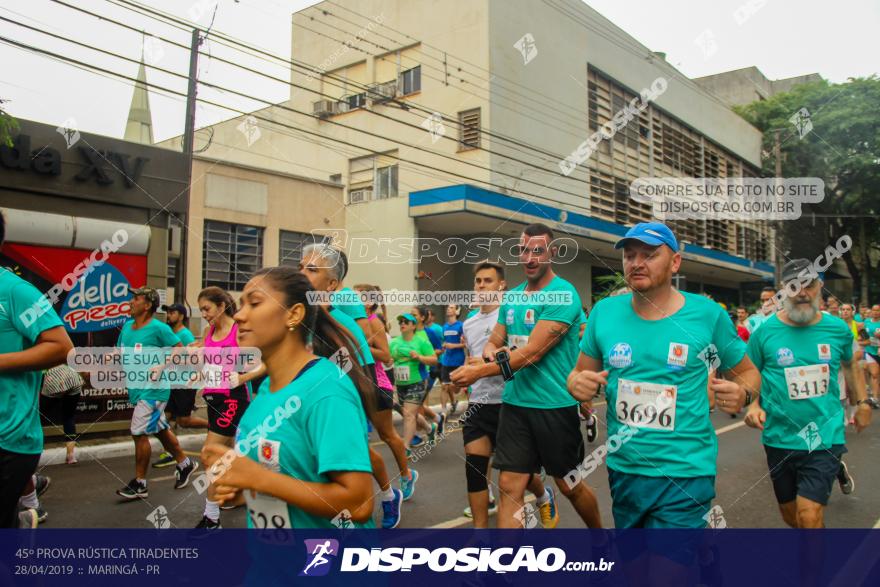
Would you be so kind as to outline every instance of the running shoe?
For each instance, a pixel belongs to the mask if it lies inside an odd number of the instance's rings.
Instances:
[[[116,494],[126,499],[131,500],[139,498],[145,498],[149,496],[146,483],[141,484],[136,479],[132,479],[127,485],[117,490]]]
[[[191,475],[199,466],[197,461],[190,460],[189,465],[181,467],[179,464],[176,468],[175,473],[176,480],[174,487],[176,489],[184,488],[188,485]]]
[[[220,506],[220,509],[224,511],[233,510],[243,506],[243,504],[234,504],[228,503],[230,504],[224,504]]]
[[[49,487],[52,479],[48,476],[37,474],[36,473],[34,483],[36,492],[38,497],[43,495]]]
[[[403,493],[395,488],[391,488],[394,495],[392,499],[386,501],[382,501],[383,516],[382,525],[382,529],[392,529],[397,527],[401,518],[401,506],[403,499]]]
[[[410,447],[413,448],[417,448],[424,445],[426,443],[424,439],[417,435],[414,435],[410,443]]]
[[[177,463],[173,456],[170,453],[164,452],[160,454],[158,459],[151,464],[155,468],[162,468],[174,465]]]
[[[847,495],[852,493],[854,490],[854,478],[849,474],[847,466],[845,462],[841,460],[839,469],[837,475],[837,479],[842,493]]]
[[[436,435],[439,427],[437,423],[431,423],[431,429],[427,436],[427,443],[430,445],[434,445],[436,441]],[[441,424],[444,422],[443,417],[441,417]]]
[[[555,494],[552,488],[548,487],[546,489],[550,496],[548,502],[538,507],[540,513],[542,525],[544,529],[551,529],[556,527],[559,521],[559,513],[555,501]]]
[[[205,516],[204,515],[193,531],[188,532],[188,537],[198,539],[203,538],[212,533],[212,531],[222,529],[222,526],[219,520],[215,521]]]
[[[400,484],[403,501],[407,501],[412,498],[415,490],[415,485],[419,477],[418,471],[409,468],[411,475],[409,479],[401,478]]]
[[[19,511],[19,528],[24,529],[35,529],[38,525],[38,516],[37,511],[31,508],[30,508]]]
[[[498,509],[497,504],[493,499],[489,503],[488,511],[489,515],[493,515],[497,513]],[[467,506],[463,511],[463,515],[468,518],[473,518],[472,510],[470,506]]]
[[[594,442],[597,436],[597,417],[591,413],[586,421],[586,435],[587,441],[591,443]]]
[[[40,506],[35,509],[37,515],[38,523],[44,523],[48,518],[48,512]]]

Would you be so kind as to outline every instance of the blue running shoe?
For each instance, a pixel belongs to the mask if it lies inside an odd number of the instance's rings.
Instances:
[[[383,529],[392,529],[397,527],[401,518],[401,506],[403,499],[403,494],[399,489],[392,488],[392,492],[394,493],[394,497],[390,500],[382,502],[383,515],[382,526]]]
[[[425,444],[425,440],[420,437],[421,436],[415,435],[414,435],[410,443],[410,447],[412,448],[416,448],[421,446]]]
[[[410,469],[411,476],[410,479],[401,478],[400,484],[403,497],[403,501],[408,501],[413,496],[415,489],[415,485],[418,479],[419,475],[417,471],[413,469]]]

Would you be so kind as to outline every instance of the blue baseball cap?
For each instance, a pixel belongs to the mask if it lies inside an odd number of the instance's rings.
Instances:
[[[403,313],[405,314],[398,315],[397,318],[398,321],[405,320],[414,324],[418,323],[417,319],[411,314],[409,313]]]
[[[679,247],[675,236],[671,229],[663,223],[656,222],[638,223],[628,230],[624,237],[615,244],[615,249],[620,249],[625,245],[627,240],[634,239],[644,243],[650,246],[655,246],[666,245],[675,252],[679,252]]]

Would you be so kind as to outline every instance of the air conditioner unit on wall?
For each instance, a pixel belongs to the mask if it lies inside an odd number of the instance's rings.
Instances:
[[[321,118],[325,118],[338,113],[339,109],[339,102],[332,100],[320,100],[313,103],[313,114]]]
[[[181,241],[182,231],[182,227],[178,225],[171,225],[169,231],[170,229],[169,242],[170,240],[169,252],[175,255],[180,255]]]
[[[349,202],[352,203],[366,202],[372,199],[372,189],[360,189],[356,190],[349,191]]]
[[[367,97],[374,103],[382,103],[396,98],[398,85],[397,80],[393,80],[382,83],[370,84],[367,88]]]

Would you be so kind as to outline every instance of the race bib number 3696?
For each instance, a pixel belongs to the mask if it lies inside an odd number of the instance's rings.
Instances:
[[[790,400],[800,400],[827,395],[830,383],[830,367],[825,364],[816,364],[816,365],[789,367],[784,370],[785,374],[786,384]]]
[[[617,418],[621,423],[635,427],[674,431],[677,394],[677,386],[633,381],[619,378],[616,402],[616,412]]]

